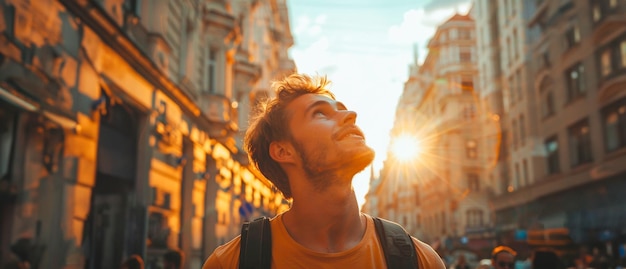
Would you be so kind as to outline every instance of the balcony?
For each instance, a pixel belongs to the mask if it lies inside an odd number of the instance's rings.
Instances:
[[[235,85],[239,88],[249,88],[249,86],[246,86],[255,83],[261,76],[262,72],[262,68],[257,64],[250,62],[249,58],[249,54],[246,50],[239,48],[235,55],[235,62],[233,68],[234,73],[235,77],[235,83],[242,83],[242,85]]]
[[[230,99],[220,94],[205,92],[201,94],[200,101],[200,108],[206,118],[212,123],[217,125],[216,128],[211,128],[209,135],[213,137],[224,137],[238,130],[238,126],[234,120],[236,120],[237,111],[232,105]]]
[[[226,37],[231,31],[235,26],[236,21],[234,17],[226,11],[223,7],[216,3],[208,3],[205,7],[202,14],[202,18],[203,22],[211,34],[215,36],[218,40]]]

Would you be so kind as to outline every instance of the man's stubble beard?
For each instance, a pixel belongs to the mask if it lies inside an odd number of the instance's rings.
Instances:
[[[350,163],[344,163],[324,164],[325,153],[321,150],[315,152],[311,154],[307,154],[301,142],[293,141],[294,146],[298,152],[299,156],[303,162],[303,168],[306,175],[314,187],[317,192],[322,192],[328,188],[332,184],[334,180],[337,180],[340,172],[339,170],[343,168],[346,173],[345,169],[350,169],[354,170],[353,175],[362,171],[371,164],[375,156],[375,152],[369,147],[364,151],[358,153],[359,157],[353,157]]]

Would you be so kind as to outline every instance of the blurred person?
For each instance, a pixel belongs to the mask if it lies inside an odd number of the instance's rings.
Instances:
[[[608,269],[609,267],[609,259],[607,255],[597,247],[592,248],[592,259],[590,263],[589,262],[589,267],[596,269]]]
[[[183,264],[183,260],[184,256],[182,252],[178,250],[168,250],[163,256],[163,262],[164,268],[162,269],[181,269]]]
[[[588,248],[585,246],[581,246],[579,249],[579,254],[577,258],[574,261],[576,269],[585,269],[590,268],[590,265],[593,260],[593,256],[588,253]]]
[[[144,269],[144,263],[142,258],[138,255],[131,255],[130,257],[123,261],[123,262],[120,267],[120,269]]]
[[[32,239],[27,237],[21,237],[14,243],[10,246],[10,251],[6,257],[3,257],[5,260],[0,268],[5,269],[33,269],[37,268],[38,261],[33,261],[39,259],[42,254],[41,251],[37,251],[37,246],[34,244]],[[35,264],[33,267],[33,263]]]
[[[492,264],[493,268],[498,269],[514,269],[515,265],[515,258],[517,254],[512,248],[505,246],[498,246],[493,249],[492,254]]]
[[[561,268],[560,260],[557,254],[553,251],[545,250],[537,251],[533,254],[532,262],[532,269],[554,269]]]
[[[489,259],[481,259],[476,268],[477,269],[492,269],[492,261]]]
[[[457,260],[455,264],[452,268],[457,269],[470,269],[470,267],[467,263],[465,255],[461,254],[457,257]]]
[[[360,212],[352,183],[353,176],[366,168],[374,160],[374,151],[366,144],[364,135],[356,124],[357,114],[335,99],[334,94],[327,88],[330,82],[326,77],[313,77],[301,74],[293,74],[272,84],[277,96],[268,101],[246,131],[244,144],[253,165],[281,191],[284,197],[292,201],[290,209],[270,220],[271,239],[271,268],[387,268],[385,253],[377,236],[374,218]],[[241,235],[214,250],[202,268],[236,268],[239,264]],[[409,240],[413,257],[417,256],[420,268],[445,268],[442,260],[430,246],[411,236]]]

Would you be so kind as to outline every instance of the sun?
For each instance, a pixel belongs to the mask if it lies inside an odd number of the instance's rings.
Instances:
[[[394,138],[392,142],[392,152],[396,159],[402,162],[407,162],[415,160],[421,155],[423,149],[420,141],[416,138],[407,134],[403,134]]]

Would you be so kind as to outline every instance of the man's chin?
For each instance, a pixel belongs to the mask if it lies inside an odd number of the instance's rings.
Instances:
[[[375,157],[375,152],[371,149],[366,150],[368,151],[362,151],[364,152],[357,153],[350,164],[350,166],[354,168],[356,170],[355,174],[358,173],[362,171],[372,163]]]

